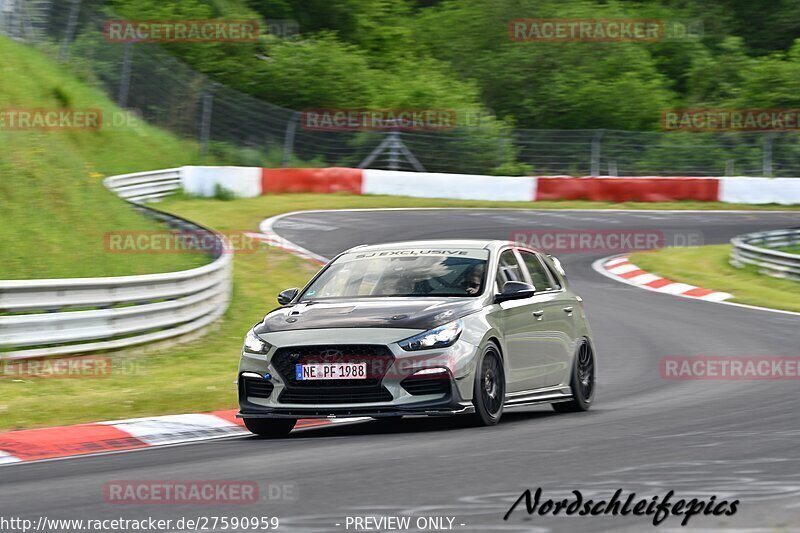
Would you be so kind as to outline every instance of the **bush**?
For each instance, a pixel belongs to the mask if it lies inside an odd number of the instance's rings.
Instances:
[[[220,183],[215,184],[213,199],[226,201],[235,200],[236,196],[233,191],[231,191],[222,186]]]

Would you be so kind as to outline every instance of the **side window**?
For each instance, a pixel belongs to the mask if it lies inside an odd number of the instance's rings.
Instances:
[[[536,255],[530,252],[520,250],[519,252],[530,275],[533,284],[537,291],[549,290],[554,288],[547,271],[544,266]]]
[[[498,287],[498,290],[502,291],[503,287],[507,281],[525,281],[519,264],[513,251],[514,250],[507,250],[502,252],[499,259],[499,265],[496,279]]]

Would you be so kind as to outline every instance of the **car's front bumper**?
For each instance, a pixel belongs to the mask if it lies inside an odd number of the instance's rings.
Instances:
[[[456,402],[449,399],[447,401],[427,402],[404,406],[366,407],[361,406],[357,407],[315,408],[291,408],[287,407],[271,408],[259,408],[255,410],[247,410],[243,409],[237,414],[237,418],[330,418],[328,419],[367,417],[380,418],[387,418],[403,416],[448,416],[475,412],[471,402]]]
[[[273,346],[265,355],[242,353],[239,369],[239,388],[240,418],[327,418],[417,416],[444,416],[470,412],[476,362],[479,352],[479,348],[461,339],[453,345],[442,349],[408,352],[399,347],[396,342],[415,334],[419,331],[382,328],[361,328],[345,330],[324,329],[304,331],[302,336],[281,334],[261,336]],[[289,374],[285,351],[315,346],[328,347],[367,345],[385,348],[384,356],[392,359],[379,381],[378,387],[383,388],[381,401],[333,402],[321,390],[319,402],[314,400],[315,386],[307,383],[301,388]],[[447,391],[434,394],[411,394],[406,387],[407,379],[419,370],[430,368],[447,368]],[[265,391],[253,397],[245,383],[254,383],[258,386],[252,388]],[[286,398],[297,398],[298,389],[304,393],[301,403],[286,402]],[[259,382],[257,377],[269,375],[269,379]],[[329,384],[319,384],[323,390]]]

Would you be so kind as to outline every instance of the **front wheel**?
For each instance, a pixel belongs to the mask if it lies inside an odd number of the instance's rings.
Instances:
[[[473,404],[475,408],[474,420],[478,425],[487,426],[496,425],[502,416],[505,397],[505,377],[502,362],[497,349],[493,344],[489,344],[484,350],[476,370],[473,395]]]
[[[584,340],[579,348],[573,364],[572,375],[570,384],[573,396],[573,400],[551,404],[556,412],[579,412],[588,410],[593,402],[595,391],[595,360],[592,348],[588,341]]]
[[[282,437],[288,435],[294,427],[297,421],[296,419],[272,418],[244,418],[245,427],[252,433],[262,437],[273,438]]]

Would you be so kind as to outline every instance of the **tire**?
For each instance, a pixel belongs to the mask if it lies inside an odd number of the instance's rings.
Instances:
[[[495,425],[500,421],[503,411],[506,387],[504,371],[499,351],[494,344],[490,343],[485,347],[476,367],[473,394],[473,404],[476,410],[472,420],[477,426],[490,426]]]
[[[283,437],[288,435],[294,427],[297,421],[296,419],[272,418],[245,418],[244,423],[247,429],[252,433],[261,437],[272,438]]]
[[[596,385],[595,381],[596,371],[596,363],[592,348],[588,341],[584,340],[579,347],[572,366],[572,374],[570,384],[573,395],[572,400],[552,404],[553,409],[557,412],[578,412],[587,411],[591,406],[594,399]]]

